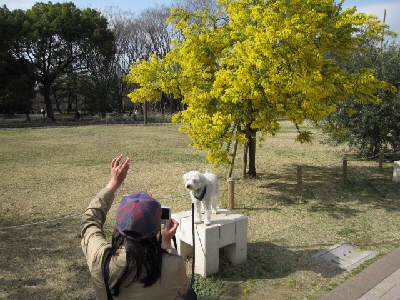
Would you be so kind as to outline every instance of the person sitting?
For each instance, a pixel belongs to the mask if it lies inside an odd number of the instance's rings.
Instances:
[[[161,206],[159,202],[144,192],[139,192],[123,197],[116,212],[116,223],[111,244],[107,241],[103,228],[107,213],[112,205],[116,192],[126,178],[129,167],[129,157],[122,161],[122,154],[111,161],[111,177],[107,185],[93,198],[83,214],[81,224],[81,246],[89,268],[94,288],[96,298],[100,300],[107,299],[166,299],[170,300],[182,297],[190,287],[190,281],[186,273],[186,267],[182,258],[171,245],[171,240],[175,234],[179,224],[174,219],[168,220],[161,231]]]

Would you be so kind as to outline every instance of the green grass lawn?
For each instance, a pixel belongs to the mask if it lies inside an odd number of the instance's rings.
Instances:
[[[108,182],[110,160],[121,153],[131,157],[131,168],[125,183],[118,192],[117,199],[128,193],[144,189],[165,205],[171,206],[174,212],[190,209],[190,198],[183,185],[182,175],[192,169],[202,171],[213,166],[206,162],[204,153],[191,149],[189,140],[178,132],[178,127],[174,125],[157,126],[95,126],[56,128],[0,130],[0,193],[0,299],[94,299],[88,270],[80,246],[79,229],[80,215],[94,195]],[[381,173],[378,169],[378,162],[349,159],[347,181],[342,180],[342,158],[347,149],[343,147],[333,148],[319,142],[321,136],[317,134],[313,145],[295,143],[296,130],[289,122],[283,121],[281,131],[274,137],[267,137],[262,146],[257,149],[257,179],[241,179],[243,149],[239,149],[233,176],[237,179],[235,183],[235,212],[248,216],[248,261],[234,268],[221,254],[220,272],[207,278],[196,277],[195,288],[201,299],[316,299],[362,268],[348,273],[315,260],[311,255],[342,241],[348,242],[358,249],[380,252],[381,257],[400,245],[400,186],[392,181],[393,163],[385,162]],[[220,208],[227,208],[226,167],[216,170],[221,186]],[[301,194],[296,193],[296,173],[298,164],[303,167],[303,190]],[[109,213],[105,228],[109,234],[114,227],[115,207]],[[53,221],[30,226],[20,226],[49,220]]]

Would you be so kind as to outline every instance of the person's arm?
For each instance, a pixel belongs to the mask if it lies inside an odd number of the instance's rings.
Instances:
[[[181,299],[182,295],[186,294],[190,286],[190,280],[186,273],[186,265],[182,257],[180,257],[179,263],[175,265],[175,270],[174,274],[177,286],[178,294],[176,300]],[[175,255],[179,255],[176,249],[172,248],[171,244],[171,240],[175,235],[179,224],[176,220],[172,219],[171,220],[167,220],[165,225],[162,231],[162,248],[166,250],[170,254]]]
[[[121,163],[122,155],[121,155],[112,160],[111,165],[111,177],[107,185],[93,198],[83,214],[81,222],[81,238],[82,236],[81,246],[90,267],[92,261],[95,261],[97,251],[107,245],[107,243],[103,229],[103,225],[106,220],[106,216],[113,202],[115,193],[121,185],[126,177],[129,167],[129,158],[122,162]]]

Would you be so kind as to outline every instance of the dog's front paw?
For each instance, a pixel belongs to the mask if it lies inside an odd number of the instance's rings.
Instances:
[[[206,221],[205,219],[204,224],[207,226],[211,224],[211,221],[207,220]]]
[[[202,221],[201,219],[195,219],[194,222],[195,224],[199,224],[203,222]]]

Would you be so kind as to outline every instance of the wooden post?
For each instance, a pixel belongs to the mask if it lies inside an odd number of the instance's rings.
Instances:
[[[298,194],[301,194],[302,192],[302,166],[297,166],[297,187],[296,189]]]
[[[228,181],[228,210],[234,210],[234,179],[232,178],[228,178],[227,183]]]
[[[347,159],[346,155],[343,159],[343,179],[346,180],[347,178]]]
[[[379,171],[382,171],[383,170],[383,166],[384,154],[383,150],[380,150],[379,155]]]

